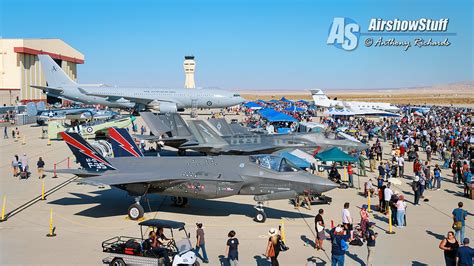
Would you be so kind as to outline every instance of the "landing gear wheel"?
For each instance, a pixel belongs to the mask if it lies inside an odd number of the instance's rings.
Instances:
[[[144,208],[139,204],[135,203],[130,206],[128,210],[128,215],[130,219],[135,220],[136,220],[143,217],[144,213]]]
[[[125,266],[126,264],[123,259],[119,258],[114,258],[110,263],[109,265],[112,266]]]
[[[265,212],[263,211],[257,211],[257,213],[255,217],[255,221],[260,223],[264,223],[265,222],[267,217],[266,216]]]
[[[185,197],[173,197],[172,199],[175,205],[179,207],[183,207],[184,206],[188,203],[188,199]]]

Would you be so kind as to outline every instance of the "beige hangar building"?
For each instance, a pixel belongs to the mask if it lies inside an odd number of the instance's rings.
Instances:
[[[73,80],[77,80],[77,64],[84,64],[84,55],[60,39],[0,39],[0,106],[9,106],[14,105],[18,102],[37,101],[46,100],[46,95],[37,89],[30,87],[30,85],[46,86],[46,82],[43,76],[37,54],[49,54]]]

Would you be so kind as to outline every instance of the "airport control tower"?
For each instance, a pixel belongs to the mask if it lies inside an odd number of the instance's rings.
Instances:
[[[195,63],[194,56],[185,56],[184,65],[183,63],[185,74],[185,88],[195,88],[194,74],[195,70]]]

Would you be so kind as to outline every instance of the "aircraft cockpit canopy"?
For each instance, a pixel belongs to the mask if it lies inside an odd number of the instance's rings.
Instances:
[[[254,156],[250,156],[250,161],[264,168],[279,172],[294,172],[299,171],[299,168],[295,165],[286,159],[282,157],[271,155],[252,155]]]

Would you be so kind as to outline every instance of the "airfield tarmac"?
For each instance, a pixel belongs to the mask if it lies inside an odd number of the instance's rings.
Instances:
[[[0,224],[0,265],[55,264],[100,265],[106,254],[102,252],[101,244],[104,240],[121,235],[139,237],[140,231],[136,221],[129,220],[126,215],[127,209],[133,201],[125,192],[114,188],[99,188],[78,183],[72,183]],[[272,201],[265,204],[268,218],[264,225],[253,221],[255,203],[251,196],[236,196],[214,200],[190,200],[188,206],[181,208],[172,206],[169,197],[154,195],[148,196],[151,209],[142,201],[146,211],[145,219],[160,218],[185,222],[195,244],[195,222],[203,222],[205,230],[206,247],[210,261],[209,265],[220,265],[226,248],[227,234],[230,230],[235,230],[240,243],[239,250],[239,265],[271,265],[264,257],[268,229],[279,225],[282,219],[285,224],[286,241],[291,250],[279,254],[280,265],[317,265],[330,264],[330,241],[324,241],[326,252],[314,250],[314,218],[319,208],[325,209],[324,220],[329,227],[331,220],[340,224],[343,204],[347,201],[351,203],[350,210],[355,222],[359,221],[359,207],[368,201],[361,195],[362,189],[336,189],[325,194],[333,199],[332,205],[313,205],[311,211],[304,208],[297,210],[286,200]],[[376,222],[378,237],[374,261],[374,265],[444,265],[443,253],[438,247],[439,242],[451,228],[452,222],[450,213],[461,200],[470,214],[466,223],[465,236],[473,239],[473,201],[462,197],[462,188],[450,182],[443,182],[441,191],[426,191],[425,196],[430,199],[419,206],[412,206],[413,196],[407,179],[403,179],[402,184],[394,189],[404,193],[408,198],[407,227],[403,229],[394,228],[395,234],[391,235],[384,233],[388,228],[386,216],[374,212],[371,221]],[[24,146],[21,139],[16,143],[11,139],[0,139],[0,196],[7,195],[6,213],[41,194],[41,182],[36,173],[36,162],[41,155],[46,163],[46,169],[51,169],[54,163],[73,155],[63,141],[53,141],[51,146],[47,146],[47,139],[41,139],[41,127],[22,126],[19,131],[27,137]],[[26,151],[32,175],[27,181],[12,177],[10,163],[14,154],[22,155]],[[364,265],[368,251],[365,245],[361,247],[350,246],[345,265]],[[73,176],[61,175],[54,180],[49,172],[45,180],[46,191]],[[48,238],[50,209],[52,208],[57,237]],[[360,177],[360,186],[371,177],[375,180],[375,173],[368,172],[369,177]],[[407,175],[412,175],[412,163],[406,163],[405,170]],[[384,142],[384,158],[388,158],[390,147]],[[451,181],[451,172],[444,170],[442,176]],[[377,205],[377,198],[372,198],[372,206]],[[57,168],[67,167],[65,160]],[[356,188],[359,177],[354,176]],[[426,155],[421,151],[421,159]],[[177,232],[178,239],[183,235]],[[138,125],[143,121],[139,117]]]

